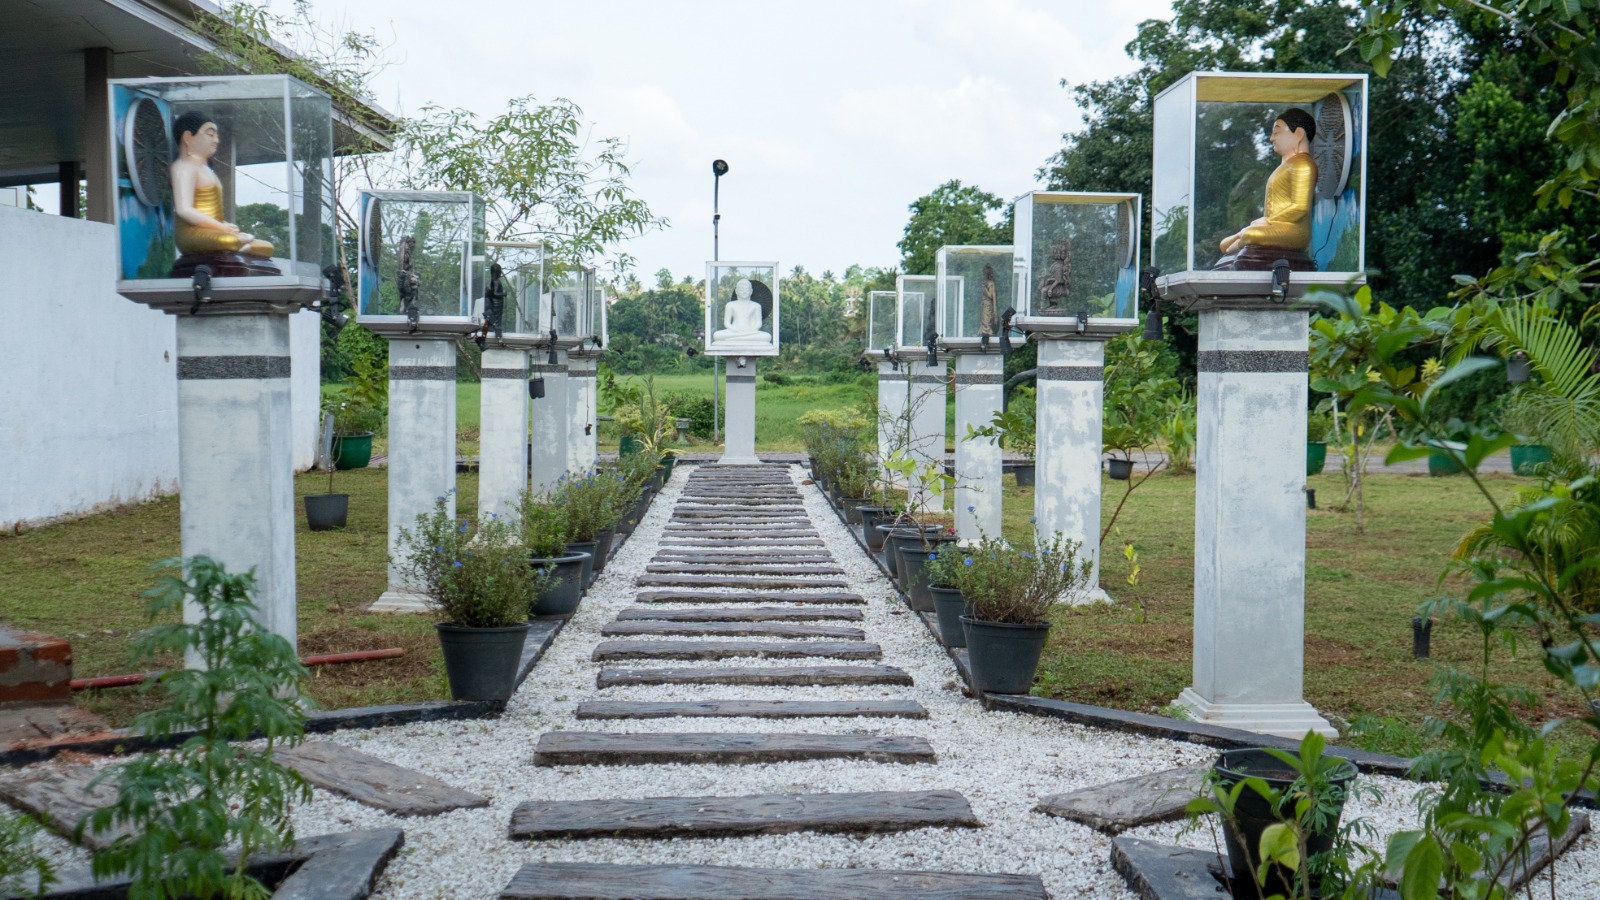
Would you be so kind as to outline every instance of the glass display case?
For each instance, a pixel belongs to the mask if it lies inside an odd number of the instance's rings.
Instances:
[[[748,356],[774,356],[778,354],[780,311],[778,264],[774,262],[744,262],[715,261],[707,263],[707,294],[705,318],[706,353],[713,355]]]
[[[897,293],[893,291],[869,291],[867,303],[867,322],[864,351],[865,355],[882,359],[885,350],[893,350],[896,345],[897,307]]]
[[[1016,325],[1026,331],[1076,333],[1091,335],[1111,335],[1136,328],[1140,324],[1137,297],[1142,208],[1140,195],[1130,193],[1034,192],[1020,197],[1014,205],[1015,248],[1027,288]]]
[[[113,222],[118,232],[118,291],[130,298],[174,312],[189,312],[207,300],[246,303],[290,309],[319,300],[323,294],[323,269],[335,261],[332,108],[328,95],[286,75],[118,79],[109,82],[110,134],[115,183]]]
[[[925,349],[928,344],[937,340],[939,333],[939,324],[937,277],[930,275],[901,275],[896,278],[896,306],[897,310],[896,349],[901,350]]]
[[[593,270],[585,267],[560,264],[551,259],[545,264],[544,287],[538,311],[538,331],[544,343],[553,336],[557,347],[572,349],[595,335],[594,318],[594,293]]]
[[[1162,92],[1155,100],[1151,263],[1160,270],[1156,285],[1168,295],[1243,299],[1264,297],[1271,289],[1272,270],[1280,260],[1290,263],[1289,294],[1298,295],[1313,286],[1345,287],[1364,281],[1367,109],[1366,76],[1350,74],[1247,74],[1196,71]]]
[[[363,191],[360,196],[361,233],[360,237],[359,324],[381,334],[463,333],[475,330],[474,310],[481,305],[487,276],[485,202],[474,193],[451,191]]]
[[[936,290],[939,313],[937,322],[942,344],[952,348],[988,346],[998,338],[1006,311],[1018,311],[1018,301],[1015,293],[1014,256],[1012,246],[944,246],[936,252]]]
[[[597,348],[604,348],[609,346],[608,315],[609,299],[607,287],[596,276],[593,287],[593,314],[596,326],[595,335]]]
[[[493,316],[498,311],[500,327],[499,341],[507,347],[529,347],[540,338],[537,326],[540,299],[544,282],[544,247],[543,243],[486,241],[487,260],[486,289],[475,301],[471,313],[474,318],[488,326],[487,336],[494,337]],[[499,310],[491,309],[488,286],[493,285],[497,266],[501,280],[499,287],[504,295],[497,300]]]

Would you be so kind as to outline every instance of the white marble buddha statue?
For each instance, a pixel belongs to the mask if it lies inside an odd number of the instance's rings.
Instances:
[[[751,299],[753,288],[749,279],[740,279],[735,287],[734,298],[726,303],[724,309],[724,328],[713,332],[712,343],[719,349],[726,348],[739,349],[743,348],[758,349],[771,347],[773,336],[760,330],[764,312],[760,305]]]

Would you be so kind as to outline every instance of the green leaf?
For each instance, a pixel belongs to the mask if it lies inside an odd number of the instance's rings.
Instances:
[[[1417,841],[1406,856],[1399,884],[1402,900],[1437,900],[1444,861],[1442,852],[1434,838],[1429,836]]]
[[[1426,458],[1434,452],[1432,448],[1426,446],[1412,445],[1397,442],[1386,455],[1385,464],[1390,465],[1411,460]]]
[[[1263,831],[1259,842],[1260,860],[1263,865],[1275,862],[1292,871],[1297,871],[1300,864],[1300,858],[1296,832],[1290,823],[1278,822],[1267,826]]]

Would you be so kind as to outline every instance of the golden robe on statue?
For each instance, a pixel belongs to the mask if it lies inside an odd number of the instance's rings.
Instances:
[[[178,218],[176,225],[175,241],[179,250],[185,253],[241,252],[255,257],[269,258],[273,256],[274,246],[269,242],[259,239],[243,242],[238,234],[195,225]],[[222,190],[219,183],[208,186],[195,186],[194,207],[197,211],[218,221],[224,221],[224,207]]]

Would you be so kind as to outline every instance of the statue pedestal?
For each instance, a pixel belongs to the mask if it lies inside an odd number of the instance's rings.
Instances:
[[[484,349],[482,358],[478,515],[486,519],[492,514],[515,521],[520,493],[526,488],[528,481],[528,436],[529,430],[528,351],[524,349]]]
[[[718,462],[722,464],[746,465],[759,463],[755,448],[756,370],[755,357],[724,356],[726,384],[724,430],[724,451]]]
[[[979,428],[987,426],[1003,405],[1004,355],[958,351],[955,364],[955,526],[958,539],[964,542],[978,540],[985,536],[999,538],[1002,533],[1002,451],[995,438],[966,438],[968,427]]]
[[[569,413],[568,394],[570,387],[567,350],[556,350],[556,364],[548,363],[548,348],[533,351],[534,361],[530,368],[534,378],[542,378],[545,396],[532,400],[532,448],[530,489],[538,497],[547,496],[569,471],[568,430]]]
[[[941,471],[945,461],[947,379],[945,363],[910,362],[906,365],[911,383],[908,400],[909,438],[909,455],[916,463],[919,470],[931,464]],[[914,512],[931,513],[943,512],[944,494],[941,483],[924,484],[922,479],[914,474],[908,487],[908,500],[917,506]]]
[[[878,454],[880,462],[886,461],[895,450],[906,445],[909,426],[905,413],[908,402],[909,379],[904,367],[899,364],[880,359],[878,363]],[[897,473],[892,473],[884,469],[882,474],[890,483],[903,487],[902,481]]]
[[[288,315],[282,314],[178,316],[176,324],[181,553],[185,556],[209,555],[237,575],[255,568],[257,619],[267,629],[296,645],[295,511]],[[184,621],[199,621],[198,608],[185,603]],[[188,665],[199,666],[198,658],[189,658]]]
[[[567,394],[568,402],[567,440],[568,446],[568,469],[575,473],[588,473],[595,469],[597,462],[596,428],[597,382],[597,360],[594,356],[573,354],[569,357]]]
[[[1200,310],[1197,411],[1194,649],[1193,682],[1176,700],[1198,721],[1297,739],[1310,729],[1331,737],[1337,733],[1303,698],[1304,632],[1305,516],[1303,451],[1308,399],[1308,312],[1294,309],[1212,309]]]
[[[414,530],[417,517],[431,512],[438,497],[444,496],[450,513],[455,513],[456,433],[456,355],[453,335],[389,337],[388,547],[391,555],[399,554],[399,529]],[[410,584],[391,561],[388,587],[371,610],[403,612],[428,610],[419,585]]]
[[[1056,532],[1080,543],[1078,554],[1092,561],[1089,599],[1109,599],[1099,582],[1102,478],[1101,474],[1105,346],[1104,338],[1072,339],[1039,339],[1036,404],[1036,451],[1035,526],[1038,534],[1048,539]]]

